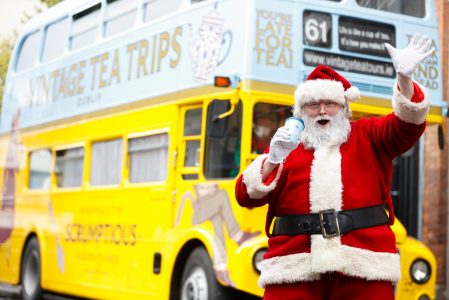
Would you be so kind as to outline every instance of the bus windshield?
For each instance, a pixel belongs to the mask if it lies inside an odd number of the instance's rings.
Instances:
[[[291,110],[292,110],[291,106],[273,104],[265,103],[260,102],[255,105],[253,112],[252,134],[251,153],[256,154],[261,154],[269,145],[272,137],[278,128],[284,125],[286,119],[292,115]]]

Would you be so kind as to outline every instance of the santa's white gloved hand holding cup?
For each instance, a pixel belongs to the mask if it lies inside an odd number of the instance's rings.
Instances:
[[[299,142],[299,137],[304,127],[303,121],[299,118],[291,117],[286,120],[285,126],[280,127],[274,135],[270,143],[270,149],[269,154],[268,161],[274,164],[278,164],[282,162],[289,154],[292,150],[296,148]]]

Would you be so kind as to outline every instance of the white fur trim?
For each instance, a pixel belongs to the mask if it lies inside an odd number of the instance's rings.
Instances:
[[[421,85],[418,84],[424,95],[424,100],[418,103],[412,102],[401,93],[398,89],[396,83],[394,86],[394,92],[392,104],[394,113],[402,120],[408,123],[419,125],[423,123],[426,119],[429,110],[430,104],[430,98],[427,89]]]
[[[342,206],[342,194],[343,188],[341,176],[341,156],[339,146],[323,146],[318,148],[314,152],[314,157],[311,168],[310,195],[310,204],[311,212],[314,213],[324,210],[330,209],[341,210]]]
[[[325,100],[332,100],[344,106],[346,101],[345,96],[345,91],[342,83],[338,81],[321,79],[317,79],[315,80],[307,80],[303,83],[299,84],[295,92],[295,98],[294,113],[295,111],[297,116],[302,106],[307,103],[312,101]]]
[[[262,154],[253,161],[243,173],[243,182],[245,183],[249,197],[253,199],[260,199],[267,195],[271,191],[275,188],[278,180],[280,176],[282,170],[283,164],[280,164],[275,179],[268,186],[262,182],[262,165],[265,159],[268,158],[268,154]]]
[[[269,258],[271,259],[264,259],[261,264],[261,274],[258,281],[259,286],[263,288],[267,285],[273,284],[290,283],[301,281],[306,281],[317,280],[320,278],[320,274],[314,273],[311,267],[311,257],[310,253],[299,253],[284,256]]]
[[[360,97],[360,92],[358,88],[354,86],[351,86],[350,88],[345,91],[345,97],[348,101],[353,102],[357,101]]]
[[[315,260],[310,253],[301,253],[272,258],[264,260],[261,265],[261,275],[259,279],[259,286],[264,287],[267,285],[316,280],[320,278],[320,273],[338,271],[353,277],[364,278],[368,280],[382,280],[396,282],[401,278],[400,257],[398,254],[382,252],[376,252],[358,248],[351,247],[343,245],[338,246],[320,254],[324,255],[323,259]]]

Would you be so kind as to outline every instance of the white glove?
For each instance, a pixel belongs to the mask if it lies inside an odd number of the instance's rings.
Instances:
[[[397,73],[399,73],[409,78],[411,78],[414,71],[423,60],[428,56],[434,52],[435,48],[429,49],[433,41],[426,36],[420,36],[419,34],[415,34],[412,39],[410,43],[406,48],[398,50],[389,44],[385,42],[385,46],[391,57],[395,68]]]
[[[281,163],[296,146],[291,140],[291,136],[290,129],[285,126],[278,128],[271,141],[270,144],[269,156],[268,161],[272,163],[277,164]]]

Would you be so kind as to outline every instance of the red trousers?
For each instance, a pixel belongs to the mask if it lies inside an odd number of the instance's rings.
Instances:
[[[265,287],[264,300],[353,300],[394,300],[394,292],[392,283],[385,281],[369,281],[359,278],[350,277],[337,273],[330,273],[326,274],[322,274],[320,280],[308,282],[300,282],[288,284],[270,285]]]

